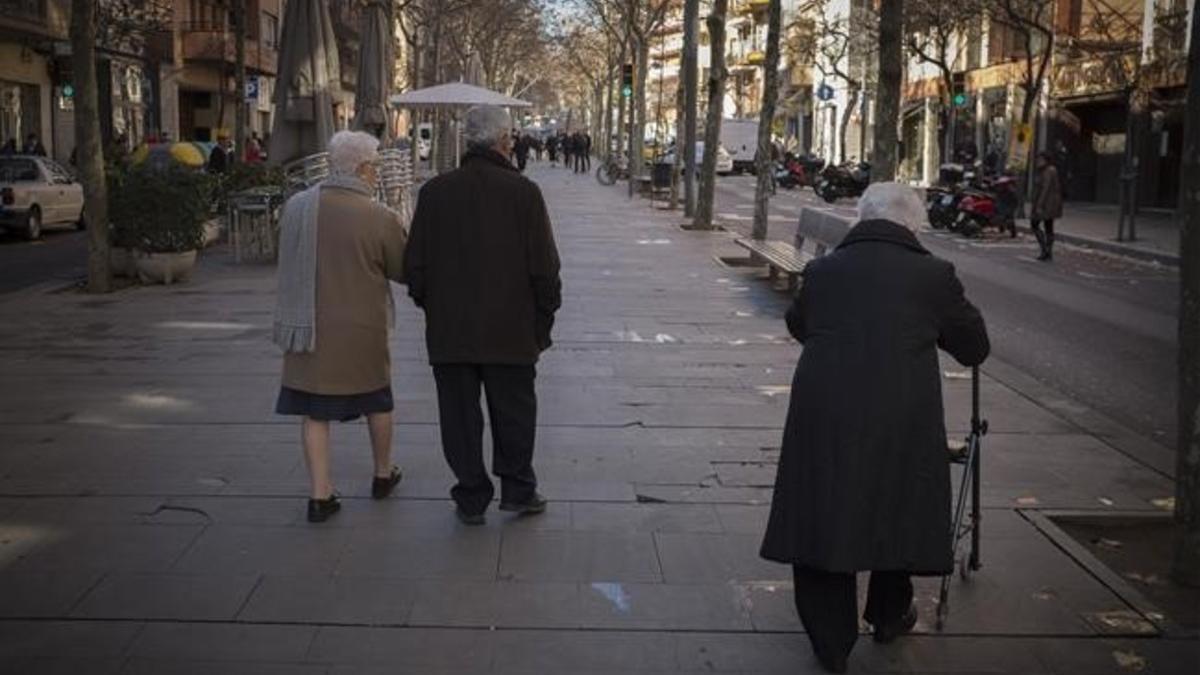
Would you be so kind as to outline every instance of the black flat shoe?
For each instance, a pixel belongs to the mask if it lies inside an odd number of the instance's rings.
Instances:
[[[340,510],[341,506],[340,502],[336,494],[322,500],[314,499],[308,499],[307,518],[308,522],[313,523],[319,523],[325,521]]]
[[[392,467],[390,475],[385,478],[374,477],[372,483],[372,498],[378,500],[387,498],[402,478],[402,471],[397,467]]]
[[[817,653],[817,658],[821,665],[827,672],[841,674],[846,673],[848,669],[848,661],[847,657],[838,655],[832,656]]]
[[[456,507],[455,512],[456,516],[461,523],[468,526],[480,526],[486,524],[486,519],[483,513],[475,514],[468,514],[461,509]]]
[[[900,636],[909,633],[913,628],[917,622],[918,614],[915,606],[910,605],[906,613],[895,622],[888,625],[875,626],[873,638],[877,643],[886,644],[890,643]]]
[[[546,511],[547,501],[545,497],[540,494],[535,492],[533,496],[527,501],[522,503],[509,503],[501,502],[498,508],[502,511],[511,512],[515,512],[521,515],[529,515],[540,514]]]

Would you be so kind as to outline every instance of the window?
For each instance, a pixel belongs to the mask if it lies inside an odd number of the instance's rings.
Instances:
[[[31,159],[19,158],[1,158],[0,163],[0,183],[25,182],[38,181],[40,176],[35,162]]]
[[[278,48],[279,24],[278,17],[268,12],[263,11],[261,15],[260,27],[261,33],[261,39],[263,46],[273,49]]]

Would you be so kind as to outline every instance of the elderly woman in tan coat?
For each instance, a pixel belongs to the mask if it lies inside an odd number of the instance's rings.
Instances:
[[[329,459],[330,422],[367,418],[374,460],[373,498],[387,498],[402,476],[391,460],[393,401],[390,382],[389,326],[393,311],[389,281],[401,281],[406,234],[396,214],[372,199],[377,181],[374,165],[379,141],[367,133],[340,131],[329,142],[330,178],[290,199],[285,205],[281,220],[277,305],[273,338],[285,353],[281,386],[276,413],[302,416],[302,442],[312,485],[307,514],[309,522],[322,522],[341,508],[332,485]]]

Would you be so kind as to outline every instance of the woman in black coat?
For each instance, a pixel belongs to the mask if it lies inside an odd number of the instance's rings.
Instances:
[[[939,575],[952,569],[949,509],[951,494],[938,356],[939,346],[967,366],[979,365],[990,352],[986,329],[979,311],[967,300],[952,265],[929,254],[911,231],[925,219],[923,205],[912,189],[892,182],[871,185],[860,201],[859,221],[834,252],[810,263],[786,320],[790,333],[805,346],[794,377],[769,523],[761,551],[763,558],[793,565],[796,605],[819,660],[831,672],[842,672],[857,636],[855,572],[873,571],[864,618],[874,626],[876,640],[888,642],[915,624],[910,575]]]

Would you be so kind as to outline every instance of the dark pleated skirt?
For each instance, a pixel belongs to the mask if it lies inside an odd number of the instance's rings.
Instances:
[[[286,387],[281,387],[276,406],[276,413],[286,415],[299,415],[322,421],[336,421],[347,422],[369,414],[391,412],[394,407],[392,390],[389,386],[372,392],[348,395],[325,395],[306,392]]]

